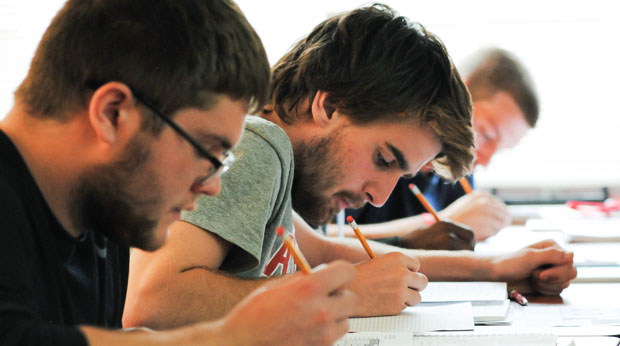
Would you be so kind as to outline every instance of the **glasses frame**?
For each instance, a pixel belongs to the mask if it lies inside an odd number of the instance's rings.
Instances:
[[[210,179],[219,177],[230,169],[235,160],[234,154],[228,150],[223,153],[220,158],[216,157],[175,122],[153,101],[127,84],[125,84],[131,91],[136,100],[143,104],[187,141],[188,141],[201,157],[207,160],[212,164],[212,168],[208,171],[206,176],[200,178],[195,182],[201,186]],[[99,87],[106,83],[94,80],[86,82],[85,86],[94,91]]]
[[[202,145],[176,123],[149,98],[130,87],[135,98],[137,100],[142,103],[173,129],[188,142],[189,142],[202,158],[207,159],[212,164],[212,168],[208,172],[206,176],[199,178],[196,182],[197,184],[202,185],[210,179],[216,178],[228,171],[235,160],[234,154],[230,151],[225,151],[219,159],[212,154]]]

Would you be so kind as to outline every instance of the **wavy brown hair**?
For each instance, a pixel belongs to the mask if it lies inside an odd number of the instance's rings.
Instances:
[[[310,109],[301,109],[306,102],[310,106],[317,90],[328,91],[328,106],[346,115],[353,123],[361,125],[376,122],[417,122],[429,127],[441,142],[442,152],[433,162],[436,170],[448,177],[460,177],[468,171],[473,160],[474,138],[472,127],[472,108],[470,96],[442,42],[420,24],[412,22],[398,14],[386,5],[374,4],[326,20],[314,28],[310,34],[295,44],[292,48],[272,69],[271,101],[279,117],[287,124],[310,116]]]

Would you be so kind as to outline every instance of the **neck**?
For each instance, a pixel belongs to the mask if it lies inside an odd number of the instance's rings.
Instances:
[[[12,141],[18,149],[43,196],[55,216],[71,236],[78,237],[82,232],[75,227],[71,221],[69,205],[70,198],[69,194],[80,172],[81,163],[78,158],[83,155],[76,152],[85,148],[79,143],[82,139],[79,131],[85,132],[77,120],[63,123],[53,120],[37,118],[26,112],[24,105],[16,104],[4,120],[0,123],[0,127]]]
[[[269,112],[261,112],[260,116],[264,119],[268,120],[276,124],[285,131],[295,149],[296,144],[312,138],[320,134],[317,127],[313,126],[313,122],[301,119],[295,115],[293,115],[295,120],[290,124],[283,122],[270,104],[264,107]]]

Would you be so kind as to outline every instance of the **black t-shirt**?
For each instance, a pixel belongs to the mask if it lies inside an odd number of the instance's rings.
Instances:
[[[87,345],[85,338],[77,326],[88,325],[115,328],[121,327],[121,320],[127,285],[129,250],[100,235],[88,231],[78,239],[71,237],[55,218],[21,156],[9,138],[0,130],[0,345]]]
[[[419,173],[415,176],[411,178],[400,178],[395,187],[392,193],[386,202],[382,207],[378,208],[367,203],[361,209],[347,209],[345,212],[347,216],[351,215],[355,219],[358,224],[368,224],[386,222],[420,214],[426,212],[425,208],[408,188],[409,184],[413,183],[421,190],[427,199],[433,206],[437,210],[441,210],[465,194],[460,184],[447,181],[434,173],[430,172],[428,173]],[[473,188],[473,177],[469,175],[468,179]]]

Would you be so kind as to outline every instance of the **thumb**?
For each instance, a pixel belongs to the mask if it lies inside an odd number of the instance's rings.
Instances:
[[[543,267],[540,269],[544,269],[552,266],[565,264],[573,261],[573,253],[558,247],[546,247],[548,248],[538,249],[534,250],[534,253],[530,256],[534,262],[537,267]]]

